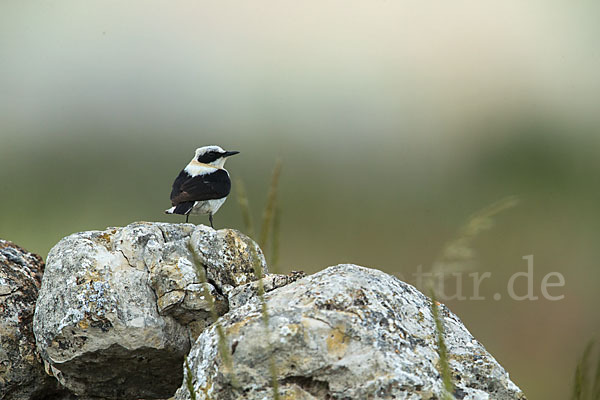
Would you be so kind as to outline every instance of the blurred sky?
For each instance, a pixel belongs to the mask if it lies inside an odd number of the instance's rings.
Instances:
[[[283,161],[280,191],[281,223],[281,269],[315,271],[339,262],[353,262],[395,273],[409,280],[418,265],[429,266],[471,213],[507,195],[520,195],[522,204],[498,217],[496,227],[476,240],[477,269],[495,273],[485,293],[500,291],[512,273],[526,269],[522,256],[535,254],[537,288],[547,272],[559,271],[566,276],[565,301],[457,301],[448,303],[532,399],[561,399],[567,396],[575,362],[587,340],[598,334],[599,231],[600,67],[600,3],[593,1],[367,1],[56,1],[30,2],[3,0],[0,4],[0,235],[44,256],[60,238],[73,232],[122,225],[139,220],[181,221],[164,213],[172,180],[201,145],[213,144],[242,152],[227,163],[232,177],[244,180],[256,223],[260,218],[272,167],[279,156]],[[215,218],[217,226],[244,229],[234,192]]]

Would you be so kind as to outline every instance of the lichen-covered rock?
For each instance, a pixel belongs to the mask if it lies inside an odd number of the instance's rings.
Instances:
[[[35,313],[34,330],[40,354],[58,380],[78,395],[119,399],[136,398],[169,398],[180,384],[182,376],[181,365],[193,339],[211,322],[209,309],[196,268],[205,268],[210,282],[208,286],[215,299],[217,314],[224,314],[228,309],[226,292],[236,285],[252,281],[253,275],[247,276],[248,249],[256,244],[235,230],[216,231],[203,225],[140,222],[120,228],[77,233],[63,239],[50,251]],[[252,254],[266,267],[260,249]],[[189,247],[190,242],[202,265],[197,265]],[[214,267],[224,269],[218,273],[210,273]]]
[[[228,294],[228,300],[229,308],[232,309],[240,307],[250,301],[256,301],[258,293],[258,280],[233,288]],[[265,293],[269,292],[276,289],[284,286],[305,276],[305,273],[301,271],[291,271],[293,272],[287,275],[279,274],[266,274],[262,279],[263,289]]]
[[[232,354],[233,374],[228,371],[218,353],[218,337],[214,326],[202,333],[194,345],[188,358],[197,399],[259,399],[272,398],[271,374],[268,359],[273,358],[281,399],[440,399],[442,392],[442,382],[438,368],[438,355],[430,299],[411,286],[385,273],[353,265],[338,265],[304,278],[266,294],[270,330],[265,331],[259,302],[249,301],[220,318]],[[507,373],[468,331],[457,317],[442,305],[440,311],[444,326],[450,366],[456,389],[454,394],[457,399],[482,400],[526,399],[523,393],[509,378]],[[179,400],[192,398],[185,382],[174,397]]]
[[[254,272],[254,263],[257,257],[261,264],[263,274],[268,274],[268,269],[261,250],[252,240],[236,231],[226,229],[217,231],[202,225],[192,233],[191,242],[205,268],[209,282],[215,282],[225,295],[233,288],[256,280]]]
[[[44,267],[44,263],[40,257],[25,250],[8,241],[0,239],[0,399],[7,400],[11,399],[20,400],[53,396],[60,397],[62,392],[68,398],[68,392],[59,386],[57,381],[45,373],[42,363],[35,350],[35,341],[32,330],[32,322],[36,300]]]

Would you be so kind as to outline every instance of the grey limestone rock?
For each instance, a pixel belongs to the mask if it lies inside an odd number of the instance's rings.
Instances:
[[[249,268],[253,264],[248,258],[251,253],[266,267],[262,253],[251,240],[237,231],[229,230],[217,231],[202,225],[139,222],[124,227],[77,233],[62,239],[49,253],[33,323],[38,349],[49,371],[64,385],[80,396],[117,399],[160,398],[170,397],[181,383],[183,359],[190,347],[190,342],[211,322],[208,304],[203,295],[201,282],[196,273],[196,266],[205,269],[218,314],[222,315],[228,311],[227,293],[236,286],[250,282],[255,277]],[[197,257],[192,256],[188,243],[192,245]]]
[[[441,399],[442,382],[438,368],[439,357],[435,340],[435,331],[430,299],[408,284],[382,272],[353,265],[338,265],[266,293],[269,322],[268,333],[264,327],[259,302],[247,300],[219,319],[224,329],[232,355],[233,371],[227,370],[218,351],[218,338],[214,325],[200,334],[188,357],[196,399],[262,399],[273,398],[270,380],[269,357],[274,360],[281,399]],[[525,399],[523,393],[509,378],[508,374],[468,331],[459,319],[444,306],[440,306],[450,364],[455,385],[454,398],[464,400],[484,400]],[[191,399],[185,380],[174,397],[178,400]]]
[[[32,330],[32,322],[35,304],[44,268],[44,263],[40,257],[27,251],[8,241],[0,239],[0,399],[9,400],[18,400],[38,398],[42,396],[51,395],[58,399],[62,396],[67,399],[70,395],[65,389],[60,387],[56,381],[45,373],[42,363],[35,350],[35,340]]]
[[[238,308],[250,301],[256,301],[258,292],[258,280],[236,287],[228,293],[228,301],[230,309]],[[304,272],[298,271],[294,271],[288,275],[278,274],[267,274],[261,279],[263,284],[263,289],[265,292],[269,292],[295,281],[305,276]]]

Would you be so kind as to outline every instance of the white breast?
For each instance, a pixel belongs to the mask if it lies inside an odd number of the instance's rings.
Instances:
[[[194,176],[202,175],[214,172],[218,169],[216,168],[205,164],[192,161],[186,166],[184,170],[191,176],[196,177]]]
[[[207,214],[215,214],[218,210],[223,204],[227,198],[222,198],[220,199],[215,199],[203,201],[198,201],[194,204],[193,208],[190,213],[194,215]]]

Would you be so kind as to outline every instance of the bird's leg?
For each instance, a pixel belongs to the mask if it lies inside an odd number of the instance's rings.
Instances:
[[[186,214],[186,223],[188,223],[189,215],[190,214]]]
[[[212,228],[214,229],[213,222],[213,217],[212,213],[209,213],[209,219],[211,227]]]

